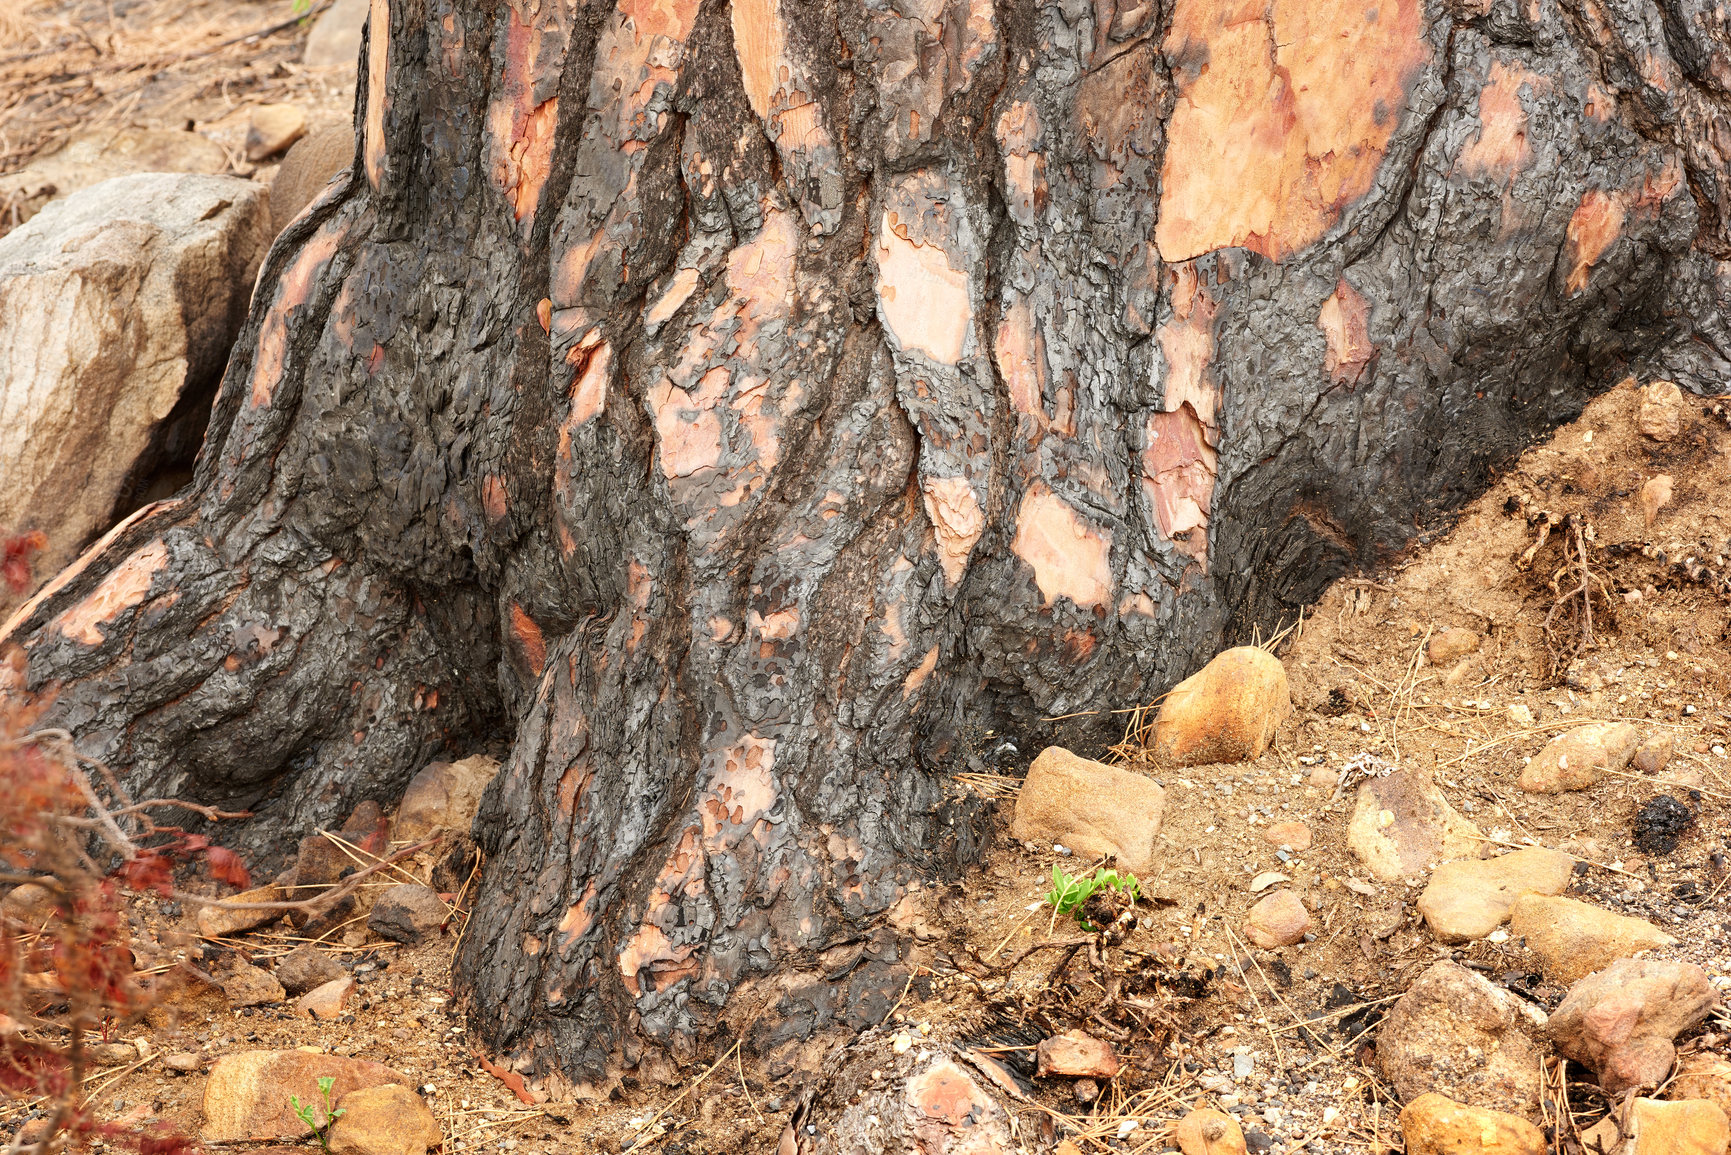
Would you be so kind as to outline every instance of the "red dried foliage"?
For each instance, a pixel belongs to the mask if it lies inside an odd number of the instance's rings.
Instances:
[[[28,923],[0,916],[0,1098],[46,1100],[53,1110],[50,1127],[33,1149],[45,1153],[50,1139],[85,1146],[93,1138],[147,1155],[188,1155],[198,1148],[188,1139],[161,1127],[147,1130],[97,1122],[87,1114],[80,1097],[87,1035],[109,1036],[109,1031],[139,1017],[150,1003],[149,985],[137,973],[126,908],[127,891],[172,894],[175,867],[200,858],[214,878],[243,888],[251,882],[241,857],[204,837],[152,821],[152,809],[179,804],[157,800],[135,804],[103,766],[80,758],[63,732],[23,734],[19,714],[0,698],[0,889],[27,884],[40,888],[42,902]],[[101,771],[99,784],[84,769],[88,765]],[[97,863],[116,859],[120,865],[107,871]]]
[[[40,530],[29,533],[8,537],[0,543],[0,576],[15,594],[21,594],[30,588],[33,576],[30,561],[30,555],[47,547],[47,538]]]

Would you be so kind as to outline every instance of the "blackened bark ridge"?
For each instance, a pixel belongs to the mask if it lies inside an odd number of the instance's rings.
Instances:
[[[458,965],[478,1036],[537,1084],[559,1091],[665,1076],[717,1033],[743,1034],[771,1074],[800,1067],[813,1040],[877,1020],[905,981],[901,926],[918,886],[977,855],[983,814],[948,787],[980,733],[1035,733],[1041,716],[1144,700],[1230,640],[1291,617],[1335,575],[1386,561],[1482,487],[1490,469],[1629,371],[1711,390],[1726,378],[1724,307],[1726,34],[1688,4],[1515,0],[1269,0],[1260,22],[1215,0],[1077,2],[698,0],[373,0],[352,173],[283,234],[266,265],[190,490],[137,514],[39,595],[7,629],[1,685],[149,790],[260,811],[246,838],[262,849],[399,786],[434,753],[511,740],[476,828],[489,859]]]

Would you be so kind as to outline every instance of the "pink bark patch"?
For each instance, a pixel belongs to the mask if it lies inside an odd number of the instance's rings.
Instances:
[[[1352,386],[1363,380],[1366,368],[1378,353],[1368,334],[1369,303],[1343,277],[1337,284],[1335,291],[1323,304],[1319,313],[1318,326],[1324,333],[1327,347],[1325,367],[1333,384]]]
[[[917,349],[941,364],[953,365],[960,362],[972,317],[967,273],[953,264],[951,255],[937,244],[921,244],[909,239],[908,230],[894,209],[886,209],[882,218],[877,247],[878,291],[881,317],[902,350]]]
[[[940,563],[948,586],[954,587],[965,573],[971,551],[983,532],[984,516],[971,484],[965,477],[927,478],[921,483],[925,508],[935,533]]]
[[[1019,506],[1013,552],[1035,570],[1035,580],[1048,606],[1063,596],[1082,607],[1110,604],[1112,589],[1110,559],[1111,533],[1087,521],[1062,499],[1038,482],[1029,487]]]
[[[134,553],[107,575],[88,596],[59,615],[53,624],[62,636],[84,645],[95,646],[106,640],[101,627],[110,623],[124,611],[141,603],[147,595],[154,577],[168,562],[166,543],[157,538]]]
[[[1149,415],[1142,463],[1144,492],[1153,509],[1160,532],[1182,552],[1205,564],[1209,515],[1217,468],[1217,452],[1208,444],[1203,426],[1189,405],[1175,412],[1160,412]]]
[[[1166,261],[1182,261],[1227,246],[1243,246],[1277,261],[1322,238],[1348,205],[1369,191],[1407,101],[1408,93],[1429,57],[1423,7],[1417,0],[1340,3],[1335,0],[1177,0],[1164,50],[1173,61],[1178,97],[1167,127],[1156,241]]]

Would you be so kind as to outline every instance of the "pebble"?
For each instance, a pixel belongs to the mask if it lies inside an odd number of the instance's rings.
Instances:
[[[1455,811],[1425,771],[1408,768],[1365,780],[1360,786],[1356,804],[1347,829],[1347,845],[1375,876],[1385,881],[1423,878],[1434,863],[1475,855],[1480,845],[1478,827]]]
[[[1560,1053],[1595,1072],[1605,1093],[1614,1096],[1635,1088],[1657,1086],[1669,1072],[1675,1057],[1674,1037],[1704,1020],[1718,1001],[1704,969],[1694,964],[1654,960],[1622,959],[1574,984],[1547,1024],[1546,1032]]]
[[[1636,422],[1638,431],[1645,437],[1655,441],[1668,442],[1680,435],[1682,426],[1682,392],[1675,383],[1657,379],[1641,389],[1641,402]]]
[[[1450,961],[1439,961],[1423,972],[1391,1007],[1377,1036],[1376,1059],[1385,1076],[1405,1102],[1435,1091],[1459,1103],[1525,1115],[1538,1114],[1541,1049],[1524,1030],[1523,1017],[1513,997],[1474,972]]]
[[[383,938],[411,945],[417,944],[437,934],[452,912],[430,887],[414,883],[401,883],[385,888],[377,897],[367,921],[368,929]]]
[[[1248,761],[1263,754],[1292,710],[1286,672],[1279,660],[1258,646],[1230,648],[1216,656],[1203,669],[1175,686],[1163,701],[1155,725],[1154,746],[1157,753],[1180,766]]]
[[[1674,752],[1674,740],[1670,734],[1662,732],[1649,735],[1637,748],[1632,757],[1632,764],[1635,770],[1643,774],[1653,775],[1662,771],[1669,764]]]
[[[330,1155],[423,1155],[442,1141],[442,1132],[437,1119],[419,1095],[403,1085],[387,1084],[354,1090],[341,1097],[336,1106],[342,1112],[329,1134]]]
[[[1731,1061],[1711,1053],[1700,1053],[1680,1061],[1678,1070],[1668,1088],[1668,1097],[1675,1099],[1696,1099],[1710,1101],[1731,1115]]]
[[[1064,747],[1047,747],[1034,760],[1015,802],[1012,833],[1017,840],[1042,844],[1058,842],[1090,859],[1113,854],[1120,867],[1138,875],[1151,869],[1155,861],[1154,840],[1161,826],[1165,793],[1159,784],[1139,773],[1081,758]]]
[[[1271,844],[1295,852],[1303,852],[1312,846],[1312,832],[1304,822],[1289,821],[1270,825],[1264,832],[1264,839]],[[1329,771],[1330,785],[1332,786],[1333,771]]]
[[[1120,1063],[1111,1045],[1078,1029],[1074,1029],[1042,1040],[1036,1048],[1037,1076],[1080,1077],[1110,1079],[1118,1073]]]
[[[280,153],[305,135],[307,124],[305,112],[294,104],[279,103],[255,106],[250,112],[245,144],[248,160],[256,163]]]
[[[1634,725],[1624,722],[1601,722],[1580,726],[1555,737],[1524,767],[1520,779],[1520,787],[1526,792],[1550,794],[1589,789],[1610,773],[1623,770],[1629,763],[1640,742],[1640,733]]]
[[[1600,1150],[1626,1155],[1724,1155],[1731,1140],[1731,1129],[1725,1112],[1712,1103],[1696,1100],[1667,1102],[1637,1097],[1628,1115],[1629,1135],[1620,1136],[1618,1116],[1610,1115],[1581,1136],[1587,1151]]]
[[[1446,627],[1432,634],[1426,646],[1426,659],[1431,666],[1451,665],[1456,661],[1477,650],[1481,643],[1481,636],[1473,630],[1460,627]]]
[[[300,997],[295,1004],[300,1013],[324,1020],[335,1020],[344,1014],[348,998],[357,985],[351,976],[322,984]]]
[[[1542,894],[1527,894],[1515,900],[1510,911],[1510,929],[1540,961],[1542,972],[1553,981],[1570,984],[1618,960],[1645,950],[1672,945],[1676,940],[1646,920],[1620,915],[1575,899]]]
[[[1294,944],[1302,940],[1310,926],[1310,915],[1297,896],[1287,889],[1271,893],[1259,901],[1251,908],[1243,929],[1244,937],[1254,945],[1267,949]]]
[[[1246,1155],[1246,1141],[1239,1122],[1229,1114],[1212,1109],[1202,1108],[1188,1112],[1176,1125],[1173,1136],[1183,1155]]]
[[[239,963],[219,977],[218,981],[226,996],[231,1007],[239,1008],[275,1004],[285,999],[285,989],[271,973],[246,963]]]
[[[1505,1112],[1458,1103],[1439,1093],[1430,1092],[1411,1100],[1401,1112],[1400,1121],[1408,1155],[1546,1155],[1547,1146],[1543,1132],[1527,1120]]]
[[[1561,852],[1540,847],[1528,847],[1496,858],[1452,860],[1438,867],[1416,904],[1438,941],[1452,944],[1472,941],[1489,935],[1508,918],[1514,901],[1526,893],[1557,895],[1567,888],[1572,878],[1573,858]]]

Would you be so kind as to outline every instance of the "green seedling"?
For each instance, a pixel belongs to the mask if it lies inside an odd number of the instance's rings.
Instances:
[[[297,1095],[290,1095],[291,1108],[302,1123],[314,1132],[315,1136],[326,1151],[330,1150],[329,1133],[338,1118],[346,1113],[346,1109],[333,1109],[332,1100],[333,1077],[325,1076],[316,1080],[323,1099],[324,1120],[322,1124],[317,1121],[317,1104],[309,1103],[303,1104]]]
[[[1083,907],[1090,896],[1103,887],[1114,889],[1126,895],[1134,902],[1140,895],[1139,882],[1133,874],[1119,872],[1113,869],[1101,868],[1086,876],[1072,876],[1054,864],[1052,876],[1053,887],[1044,898],[1054,909],[1054,922],[1058,915],[1069,914],[1084,926],[1095,930],[1083,914]]]

